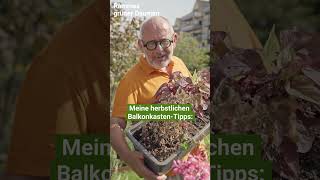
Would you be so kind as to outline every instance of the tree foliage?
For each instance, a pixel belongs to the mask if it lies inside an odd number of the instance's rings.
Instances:
[[[193,37],[189,34],[188,33],[184,33],[179,36],[176,48],[174,51],[174,55],[182,59],[190,71],[199,70],[203,68],[208,66],[209,61],[209,57],[208,52],[206,49],[201,49],[200,47],[200,43]]]
[[[316,0],[258,0],[260,1],[252,0],[235,0],[239,7],[241,11],[244,15],[255,32],[263,43],[267,40],[268,36],[268,32],[272,27],[275,23],[277,30],[291,28],[295,26],[306,31],[320,31],[320,1]],[[279,34],[279,31],[275,32]]]
[[[110,27],[110,50],[111,56],[110,79],[111,85],[110,83],[111,99],[110,97],[111,102],[109,103],[113,104],[113,102],[115,91],[121,79],[126,72],[131,67],[137,62],[138,52],[136,48],[137,37],[139,29],[139,24],[140,26],[142,19],[134,18],[130,20],[128,18],[120,16],[113,16],[113,11],[119,11],[122,9],[111,8]]]

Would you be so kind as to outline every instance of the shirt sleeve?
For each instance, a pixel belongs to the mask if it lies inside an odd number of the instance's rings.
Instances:
[[[38,56],[34,58],[21,88],[17,101],[13,127],[12,128],[6,168],[7,173],[13,175],[45,176],[49,176],[52,161],[55,159],[55,138],[57,134],[75,134],[100,132],[107,132],[109,123],[107,119],[107,112],[105,106],[107,103],[104,93],[107,92],[107,79],[105,75],[106,65],[106,55],[103,53],[105,49],[105,40],[101,37],[105,34],[104,27],[97,15],[95,4],[91,4],[69,22],[64,24],[58,32],[53,37],[46,47]]]
[[[56,130],[56,122],[58,118],[58,114],[64,114],[70,111],[65,108],[61,108],[61,103],[63,99],[69,99],[70,97],[66,86],[66,82],[62,80],[64,75],[53,66],[48,67],[46,64],[40,63],[46,61],[46,54],[35,59],[34,63],[31,67],[23,84],[17,100],[14,122],[11,133],[10,145],[8,153],[7,170],[8,174],[17,175],[49,176],[50,164],[54,158],[55,152],[54,146]],[[71,118],[72,114],[69,114],[69,118]]]
[[[128,81],[126,78],[125,78],[120,81],[120,82],[115,94],[114,103],[112,111],[112,117],[118,117],[123,118],[126,116],[127,106],[129,104],[137,104],[138,94],[138,90],[135,88],[134,87],[133,83]]]

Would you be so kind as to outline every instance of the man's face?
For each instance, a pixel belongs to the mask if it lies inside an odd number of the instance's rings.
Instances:
[[[172,32],[170,32],[169,28],[154,28],[154,27],[151,29],[145,29],[143,36],[141,40],[139,40],[139,45],[146,57],[146,59],[151,66],[157,69],[161,69],[162,68],[167,67],[171,60],[176,43],[177,37],[176,33]]]

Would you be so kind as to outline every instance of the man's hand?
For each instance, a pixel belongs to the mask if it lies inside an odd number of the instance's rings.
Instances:
[[[166,176],[165,175],[159,176],[155,174],[146,167],[143,160],[144,158],[142,154],[138,152],[134,151],[131,151],[126,142],[125,137],[124,139],[125,136],[122,129],[124,129],[126,125],[124,118],[115,118],[115,117],[111,119],[110,134],[111,140],[111,144],[113,148],[124,162],[128,164],[132,170],[140,176],[148,180],[165,180]]]
[[[142,154],[142,153],[135,151],[130,151],[130,152],[126,154],[123,158],[124,161],[129,165],[132,170],[136,172],[139,176],[144,178],[147,180],[165,180],[167,177],[164,175],[160,175],[162,176],[157,175],[148,169],[144,164],[144,158]]]

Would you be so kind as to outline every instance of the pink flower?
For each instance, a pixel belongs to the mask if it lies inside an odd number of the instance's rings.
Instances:
[[[184,180],[209,180],[210,178],[210,164],[206,161],[206,157],[205,152],[201,150],[197,150],[193,155],[189,155],[187,160],[186,161],[176,160],[173,162],[173,171],[177,174],[184,176]]]

